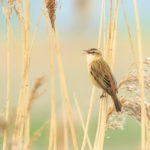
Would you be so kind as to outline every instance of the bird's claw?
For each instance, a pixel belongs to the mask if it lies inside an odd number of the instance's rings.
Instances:
[[[106,92],[103,91],[100,97],[101,98],[107,97],[106,96]]]

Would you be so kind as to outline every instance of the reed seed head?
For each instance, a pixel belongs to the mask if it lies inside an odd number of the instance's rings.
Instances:
[[[54,0],[46,0],[46,6],[48,10],[49,17],[51,21],[52,28],[55,30],[55,26],[56,12],[56,1]]]

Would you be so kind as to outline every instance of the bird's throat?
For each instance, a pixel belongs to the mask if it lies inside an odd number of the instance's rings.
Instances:
[[[95,58],[92,54],[88,54],[87,57],[87,64],[89,65]]]

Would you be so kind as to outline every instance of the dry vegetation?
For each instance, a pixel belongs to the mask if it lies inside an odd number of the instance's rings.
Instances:
[[[98,123],[94,142],[93,144],[88,134],[89,124],[90,124],[93,108],[95,88],[93,86],[86,123],[84,122],[81,110],[77,98],[75,97],[76,110],[78,113],[82,128],[84,133],[82,145],[77,144],[77,134],[75,130],[75,125],[69,96],[62,63],[59,46],[57,39],[57,30],[55,24],[55,20],[57,17],[55,13],[57,4],[55,0],[43,0],[44,8],[42,11],[42,15],[45,19],[45,23],[47,27],[47,34],[49,42],[50,64],[49,62],[50,70],[50,80],[51,78],[50,87],[51,91],[46,91],[51,93],[51,108],[50,121],[46,121],[31,137],[30,132],[30,113],[33,104],[42,93],[37,92],[43,85],[45,81],[44,77],[41,77],[36,80],[30,95],[29,86],[29,73],[31,54],[36,33],[34,35],[32,40],[30,37],[30,0],[13,0],[3,1],[1,0],[1,8],[6,19],[7,31],[7,90],[6,103],[5,116],[0,116],[0,132],[3,136],[3,150],[19,150],[23,149],[26,150],[30,149],[32,144],[37,140],[42,132],[47,126],[49,123],[49,143],[48,149],[63,149],[67,150],[71,147],[76,150],[79,149],[85,150],[87,145],[91,149],[103,149],[105,137],[105,132],[108,128],[115,129],[123,129],[126,118],[126,116],[131,116],[141,123],[141,149],[145,150],[150,148],[149,144],[150,138],[149,134],[150,132],[150,104],[146,100],[144,92],[150,90],[150,58],[142,59],[142,45],[141,40],[140,25],[136,0],[133,0],[134,2],[135,15],[137,28],[138,48],[139,54],[137,58],[135,47],[133,41],[129,23],[127,17],[123,2],[122,3],[122,8],[126,26],[129,37],[129,40],[133,56],[133,62],[127,74],[120,82],[118,86],[119,90],[127,94],[120,97],[120,101],[123,107],[122,113],[116,113],[113,106],[109,102],[109,97],[107,96],[100,101]],[[10,48],[11,43],[10,39],[11,25],[10,26],[11,16],[13,11],[16,13],[20,27],[21,42],[23,54],[23,62],[22,79],[20,85],[20,95],[16,112],[13,116],[10,116],[10,103],[11,99],[10,94],[10,78],[11,74],[10,61]],[[113,69],[115,58],[116,48],[115,48],[117,29],[118,14],[119,0],[114,1],[110,0],[109,17],[108,29],[106,29],[106,11],[105,0],[101,0],[101,10],[99,31],[98,48],[102,45],[104,45],[104,57],[111,67]],[[54,60],[56,56],[60,78],[60,84],[62,92],[62,98],[60,102],[62,105],[62,134],[63,138],[61,140],[63,148],[59,146],[59,139],[58,134],[59,130],[57,118],[57,113],[55,93],[55,87]],[[37,31],[39,22],[38,20],[35,32]],[[10,130],[10,126],[13,126],[13,130]]]

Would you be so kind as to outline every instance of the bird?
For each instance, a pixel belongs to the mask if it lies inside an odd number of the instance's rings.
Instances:
[[[117,112],[121,112],[121,104],[119,100],[117,95],[118,91],[117,87],[117,83],[115,79],[109,66],[103,58],[101,50],[99,50],[95,48],[90,48],[92,49],[84,50],[85,55],[86,54],[88,70],[89,75],[92,82],[96,87],[103,90],[101,97],[107,96],[106,95],[106,93],[111,96],[112,99],[114,103],[115,108]]]

